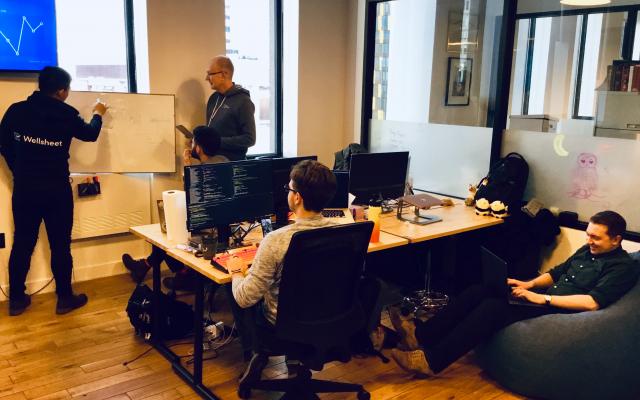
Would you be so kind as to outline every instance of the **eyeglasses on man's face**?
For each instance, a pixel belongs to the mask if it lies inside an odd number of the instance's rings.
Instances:
[[[208,71],[206,75],[207,78],[209,78],[214,75],[223,73],[225,71],[210,72]]]
[[[299,191],[294,189],[290,188],[288,184],[285,184],[283,187],[285,193],[291,192],[295,193],[299,193]]]

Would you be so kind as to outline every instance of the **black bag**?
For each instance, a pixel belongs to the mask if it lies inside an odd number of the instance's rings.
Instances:
[[[349,171],[350,167],[351,156],[354,154],[367,153],[367,149],[363,146],[356,143],[352,143],[343,149],[335,153],[335,157],[333,171]]]
[[[493,165],[490,170],[487,176],[482,179],[478,185],[474,198],[476,201],[483,198],[488,200],[489,204],[495,201],[501,201],[508,209],[508,211],[512,213],[519,209],[522,201],[528,178],[529,168],[527,163],[522,155],[514,152],[508,154]]]
[[[183,302],[177,300],[161,292],[160,299],[160,316],[161,320],[159,330],[160,339],[167,340],[183,338],[192,332],[193,328],[194,314],[191,306]],[[126,311],[132,325],[135,329],[135,333],[141,336],[148,341],[152,339],[153,317],[153,307],[154,295],[152,290],[146,284],[141,284],[136,287],[128,301]]]

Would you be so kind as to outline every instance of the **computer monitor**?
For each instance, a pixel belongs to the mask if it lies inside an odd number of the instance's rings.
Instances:
[[[409,156],[409,152],[387,152],[385,153],[367,153],[353,154],[351,158],[349,178],[349,192],[355,196],[354,204],[368,204],[370,200],[382,197],[382,199],[394,199],[404,195],[405,186]]]
[[[326,208],[348,208],[349,181],[349,171],[333,171],[336,178],[336,192],[332,200],[327,204]]]
[[[233,162],[192,166],[185,167],[184,181],[187,206],[187,226],[189,231],[193,231],[255,219],[273,213],[273,195],[271,181],[271,163],[267,160],[244,160]]]
[[[274,213],[276,217],[276,225],[283,226],[287,224],[288,214],[290,210],[287,201],[287,194],[283,188],[290,180],[290,172],[293,166],[299,162],[305,160],[317,160],[317,156],[312,156],[297,157],[283,158],[275,158],[270,160],[271,164],[271,177],[274,206]]]

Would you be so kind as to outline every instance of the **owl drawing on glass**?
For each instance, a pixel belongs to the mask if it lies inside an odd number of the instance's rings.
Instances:
[[[571,181],[572,187],[568,196],[579,199],[589,199],[594,195],[598,188],[597,155],[590,153],[580,153],[577,158],[577,162],[572,172]]]

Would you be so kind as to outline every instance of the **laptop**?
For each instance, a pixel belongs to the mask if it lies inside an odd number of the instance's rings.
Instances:
[[[336,178],[336,192],[333,199],[329,203],[325,209],[323,209],[322,214],[326,219],[329,219],[339,224],[353,223],[354,221],[353,217],[348,208],[348,198],[349,176],[349,171],[333,171]]]
[[[508,271],[508,263],[504,260],[483,246],[481,246],[482,270],[483,283],[493,289],[497,293],[504,296],[507,300],[509,304],[536,307],[546,307],[545,305],[535,304],[523,299],[515,298],[510,295],[512,289],[507,285]]]

